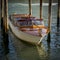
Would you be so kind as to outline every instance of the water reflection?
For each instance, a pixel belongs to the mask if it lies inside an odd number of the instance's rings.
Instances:
[[[20,60],[21,59],[21,60],[52,60],[52,59],[55,59],[55,60],[58,59],[59,56],[58,55],[60,55],[59,51],[60,49],[57,50],[57,48],[55,46],[57,46],[56,44],[58,44],[59,41],[57,39],[60,39],[58,37],[59,34],[56,35],[55,32],[54,35],[55,37],[53,38],[51,37],[51,42],[49,43],[46,40],[43,40],[44,42],[42,42],[40,46],[30,45],[30,44],[28,44],[26,42],[22,42],[21,40],[18,39],[12,34],[12,32],[10,31],[11,40],[13,43],[14,44],[14,47],[16,52],[15,53],[16,53],[17,57]],[[53,35],[53,33],[51,33]],[[46,46],[48,46],[46,47]],[[52,56],[54,56],[52,57]],[[53,32],[53,31],[52,31]],[[56,39],[57,38],[57,39]],[[57,42],[56,41],[57,41]],[[17,44],[18,43],[18,44]],[[45,43],[46,43],[46,44]],[[45,44],[45,45],[44,44]],[[59,54],[58,53],[59,53]],[[56,55],[56,56],[55,55]],[[58,56],[58,57],[57,56]],[[56,58],[55,58],[56,57]]]
[[[23,42],[17,39],[16,37],[15,37],[11,34],[11,37],[12,37],[13,41],[12,41],[14,43],[14,45],[17,55],[18,58],[23,60],[24,59],[24,60],[47,60],[48,54],[47,54],[47,51],[45,50],[45,48],[41,42],[41,45],[40,46],[35,46],[36,45],[26,44],[26,42]],[[10,32],[11,33],[11,32]],[[12,36],[13,36],[13,37]],[[17,44],[18,43],[18,44]]]
[[[60,29],[58,27],[56,35],[55,47],[57,48],[60,48]]]
[[[50,43],[52,42],[47,42],[47,55],[48,55],[47,59],[49,60],[50,55],[51,51],[50,52],[51,48]]]
[[[5,54],[5,49],[4,50],[3,37],[1,32],[1,27],[0,27],[0,60],[6,60],[7,58],[6,54]],[[0,25],[1,26],[1,25]]]
[[[46,40],[42,40],[45,42],[42,42],[40,46],[31,45],[25,42],[23,42],[15,37],[12,33],[13,32],[9,31],[9,53],[7,54],[8,60],[53,60],[54,58],[54,60],[58,59],[60,55],[59,50],[60,52],[60,42],[59,44],[60,40],[60,34],[57,33],[53,36],[55,36],[53,40],[52,38],[50,43],[49,44]],[[0,50],[1,54],[0,52],[1,57],[0,55],[1,59],[0,60],[3,60],[6,59],[6,55],[5,57],[4,52],[3,46],[0,46]],[[0,40],[1,44],[0,45],[2,45],[3,44],[2,40]],[[1,38],[3,37],[1,36],[0,36]],[[59,29],[59,31],[60,31],[60,30]],[[44,46],[44,44],[45,44],[45,45]],[[47,46],[47,47],[46,48],[46,46]],[[2,58],[3,58],[4,59],[2,59]]]
[[[12,41],[14,43],[15,51],[16,51],[17,56],[19,59],[22,59],[22,60],[40,60],[40,58],[38,57],[37,49],[36,49],[36,46],[33,45],[27,44],[25,42],[23,42],[15,38],[14,38],[14,35],[13,38],[12,38],[13,40]],[[19,43],[17,44],[17,43]],[[14,38],[14,39],[13,38]]]
[[[41,46],[35,46],[37,47],[37,51],[41,60],[47,60],[48,59],[47,56],[48,58],[47,50],[46,52],[45,48],[41,42]]]

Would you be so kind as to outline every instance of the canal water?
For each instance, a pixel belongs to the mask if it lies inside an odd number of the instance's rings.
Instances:
[[[51,42],[49,43],[47,43],[47,37],[45,37],[42,41],[41,46],[32,45],[28,43],[22,41],[16,38],[18,37],[14,36],[12,32],[11,31],[10,29],[8,33],[9,33],[9,53],[7,54],[6,55],[4,49],[3,45],[3,41],[2,37],[3,37],[1,33],[1,23],[0,24],[0,60],[60,60],[60,26],[58,32],[57,30],[57,26],[56,28],[57,22],[57,5],[58,4],[52,6],[52,17],[51,21],[52,19],[51,30]],[[28,4],[18,3],[9,3],[8,6],[8,13],[9,15],[14,13],[18,13],[19,15],[19,13],[24,14],[28,14],[29,10],[28,12]],[[44,4],[43,7],[43,19],[46,26],[48,26],[48,5]],[[32,15],[37,17],[38,19],[39,17],[39,4],[37,3],[38,4],[33,4],[32,7]],[[0,21],[1,22],[1,19]]]

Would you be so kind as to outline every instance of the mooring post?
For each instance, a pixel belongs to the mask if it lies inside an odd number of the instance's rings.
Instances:
[[[4,0],[4,23],[5,35],[4,43],[5,47],[5,52],[8,53],[9,52],[8,43],[9,45],[8,33],[8,22],[7,24],[8,16],[8,0]]]
[[[40,11],[39,9],[40,13],[40,21],[42,18],[42,0],[40,0]],[[38,32],[41,37],[42,37],[41,33],[41,29],[39,27]]]
[[[57,29],[59,29],[60,17],[60,0],[58,0],[58,6],[57,17]]]
[[[5,12],[5,8],[6,10],[5,6],[4,2],[5,4],[5,0],[1,0],[1,32],[3,45],[2,44],[3,48],[3,51],[4,49],[3,54],[7,54],[8,50],[7,51],[8,47],[8,43],[7,40],[8,36],[6,39],[5,27],[5,18],[4,17],[6,13]]]
[[[40,0],[40,19],[42,19],[42,0]]]
[[[29,16],[33,15],[32,14],[32,7],[31,6],[32,0],[29,0]]]
[[[4,11],[4,0],[1,0],[1,28],[3,31],[3,23]]]
[[[1,32],[4,40],[5,34],[4,23],[4,0],[1,0]],[[3,40],[3,42],[4,42],[4,41]]]
[[[49,0],[49,4],[48,13],[48,28],[49,32],[48,35],[47,42],[50,42],[51,38],[50,40],[51,36],[50,37],[51,28],[51,12],[52,0]]]

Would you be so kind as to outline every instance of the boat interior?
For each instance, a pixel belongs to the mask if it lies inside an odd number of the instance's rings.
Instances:
[[[30,16],[26,14],[15,14],[13,15],[12,15],[11,19],[15,20],[14,21],[14,25],[18,27],[18,29],[26,33],[31,34],[37,36],[42,36],[47,33],[47,27],[45,26],[44,25],[43,19],[37,19],[36,17]]]

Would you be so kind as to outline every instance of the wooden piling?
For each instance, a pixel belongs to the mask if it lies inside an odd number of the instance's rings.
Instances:
[[[5,25],[5,32],[9,31],[8,30],[8,22],[7,24],[8,20],[8,0],[4,0],[4,17],[5,21],[4,19]]]
[[[4,28],[5,32],[4,37],[5,38],[4,41],[5,49],[6,55],[9,51],[8,44],[9,44],[8,35],[8,26],[7,22],[8,18],[8,0],[4,0],[4,21],[3,19],[4,23]]]
[[[42,0],[40,0],[40,19],[42,19]]]
[[[59,27],[60,19],[59,21],[60,17],[60,0],[58,0],[58,5],[57,16],[57,30]]]
[[[6,40],[6,49],[8,53],[9,51],[9,46],[8,48],[9,43],[9,39],[8,36],[9,38],[8,33],[8,0],[5,0],[5,28]]]
[[[3,29],[3,23],[4,11],[4,0],[1,0],[1,29]]]
[[[40,13],[40,19],[42,19],[42,0],[40,0],[40,11],[39,9]],[[42,36],[40,31],[42,30],[39,28],[38,32],[40,36]]]
[[[33,15],[32,14],[32,9],[31,4],[32,0],[29,0],[29,16]]]
[[[50,42],[50,37],[51,39],[50,35],[51,27],[51,12],[52,0],[49,0],[49,4],[48,13],[48,28],[49,32],[48,35],[47,42]]]
[[[1,32],[4,40],[5,35],[4,24],[4,0],[1,0]]]

